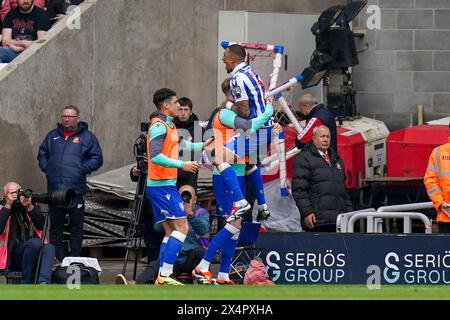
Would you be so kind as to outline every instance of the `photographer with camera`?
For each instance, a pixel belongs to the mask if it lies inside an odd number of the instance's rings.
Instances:
[[[22,275],[21,283],[26,284],[34,283],[33,273],[36,268],[41,250],[42,244],[42,233],[45,222],[45,218],[38,206],[33,205],[31,195],[21,189],[20,185],[14,182],[9,182],[4,187],[4,206],[0,208],[0,270],[7,269],[11,271],[20,271]],[[38,284],[47,284],[51,283],[51,278],[53,262],[55,255],[55,249],[53,245],[49,244],[44,244],[41,257],[38,280]]]
[[[86,192],[86,176],[99,169],[103,163],[102,151],[99,142],[93,133],[88,130],[88,123],[80,121],[79,109],[75,106],[71,105],[64,107],[61,116],[61,123],[58,123],[56,128],[49,132],[39,148],[38,160],[41,171],[46,174],[48,191],[53,192],[68,189],[73,189],[75,193],[74,198],[74,207],[66,209],[50,205],[50,242],[55,245],[57,259],[61,261],[64,257],[62,242],[65,217],[68,212],[70,219],[70,256],[81,256],[84,220],[84,196]]]
[[[194,188],[189,185],[182,185],[179,190],[183,203],[185,213],[186,212],[189,229],[186,239],[183,243],[173,268],[173,275],[176,279],[184,281],[183,276],[187,277],[187,280],[192,280],[191,275],[194,268],[201,260],[206,248],[209,243],[209,232],[210,228],[209,217],[209,212],[197,204],[197,197]],[[135,282],[131,280],[127,281],[123,274],[116,275],[116,284],[123,284],[127,285],[134,284],[153,284],[157,278],[159,268],[162,267],[162,260],[158,258],[150,262],[147,267],[137,278]],[[161,224],[154,224],[154,230],[164,236],[164,231]]]

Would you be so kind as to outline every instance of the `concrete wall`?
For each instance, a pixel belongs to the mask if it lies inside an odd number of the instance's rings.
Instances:
[[[219,10],[243,10],[267,12],[295,12],[318,13],[330,6],[345,3],[345,0],[304,0],[128,0],[87,0],[81,6],[81,29],[69,30],[64,20],[51,30],[43,42],[35,45],[0,72],[0,135],[3,147],[0,153],[0,185],[11,179],[39,191],[45,190],[45,179],[38,169],[36,158],[38,148],[46,133],[58,123],[62,107],[68,104],[80,106],[82,119],[87,121],[102,145],[105,161],[102,171],[113,169],[133,161],[132,145],[139,132],[139,123],[145,120],[154,107],[151,102],[152,93],[158,88],[165,86],[175,89],[179,96],[185,95],[191,97],[195,104],[196,112],[205,119],[216,100],[217,56],[217,27]]]
[[[381,9],[381,30],[368,30],[366,36],[362,41],[370,45],[370,49],[360,55],[360,65],[354,68],[354,82],[358,91],[357,98],[359,109],[362,114],[384,121],[391,131],[417,124],[417,105],[424,105],[425,121],[441,118],[450,115],[450,81],[449,77],[450,65],[450,0],[370,0],[369,4],[379,5]],[[356,27],[367,28],[365,16],[361,15]]]

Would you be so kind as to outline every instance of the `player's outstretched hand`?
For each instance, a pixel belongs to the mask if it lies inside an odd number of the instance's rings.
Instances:
[[[273,131],[278,134],[279,133],[283,130],[282,126],[278,123],[275,123],[273,127]]]
[[[204,148],[209,151],[210,149],[211,151],[214,147],[214,137],[212,137],[208,139],[204,142]]]
[[[194,173],[198,172],[199,166],[198,162],[194,161],[185,161],[187,162],[183,162],[183,168],[182,166],[183,171]]]
[[[450,203],[446,202],[445,202],[441,205],[441,209],[449,218],[450,216]]]

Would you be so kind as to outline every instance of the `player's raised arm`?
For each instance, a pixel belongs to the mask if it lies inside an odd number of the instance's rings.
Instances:
[[[222,110],[220,114],[220,121],[225,125],[231,128],[236,129],[241,129],[249,133],[253,133],[260,129],[272,116],[274,111],[273,106],[269,104],[270,105],[266,105],[265,111],[257,117],[250,120],[245,119],[237,115],[234,111],[226,109]]]

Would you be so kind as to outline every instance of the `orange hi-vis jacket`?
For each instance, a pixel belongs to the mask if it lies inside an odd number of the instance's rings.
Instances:
[[[424,178],[424,183],[426,187],[428,195],[437,211],[437,217],[436,221],[450,223],[450,219],[440,208],[441,204],[445,202],[450,202],[450,137],[448,138],[449,142],[438,147],[433,150],[430,156],[426,172]]]
[[[178,147],[179,143],[178,134],[174,123],[172,129],[166,122],[159,118],[154,118],[151,123],[150,126],[157,122],[164,124],[166,128],[166,134],[161,152],[163,154],[169,158],[176,160],[178,160],[179,155],[179,151]],[[150,137],[147,140],[147,148],[148,172],[147,179],[156,180],[164,180],[177,179],[178,169],[165,167],[158,165],[152,162],[150,158]]]

